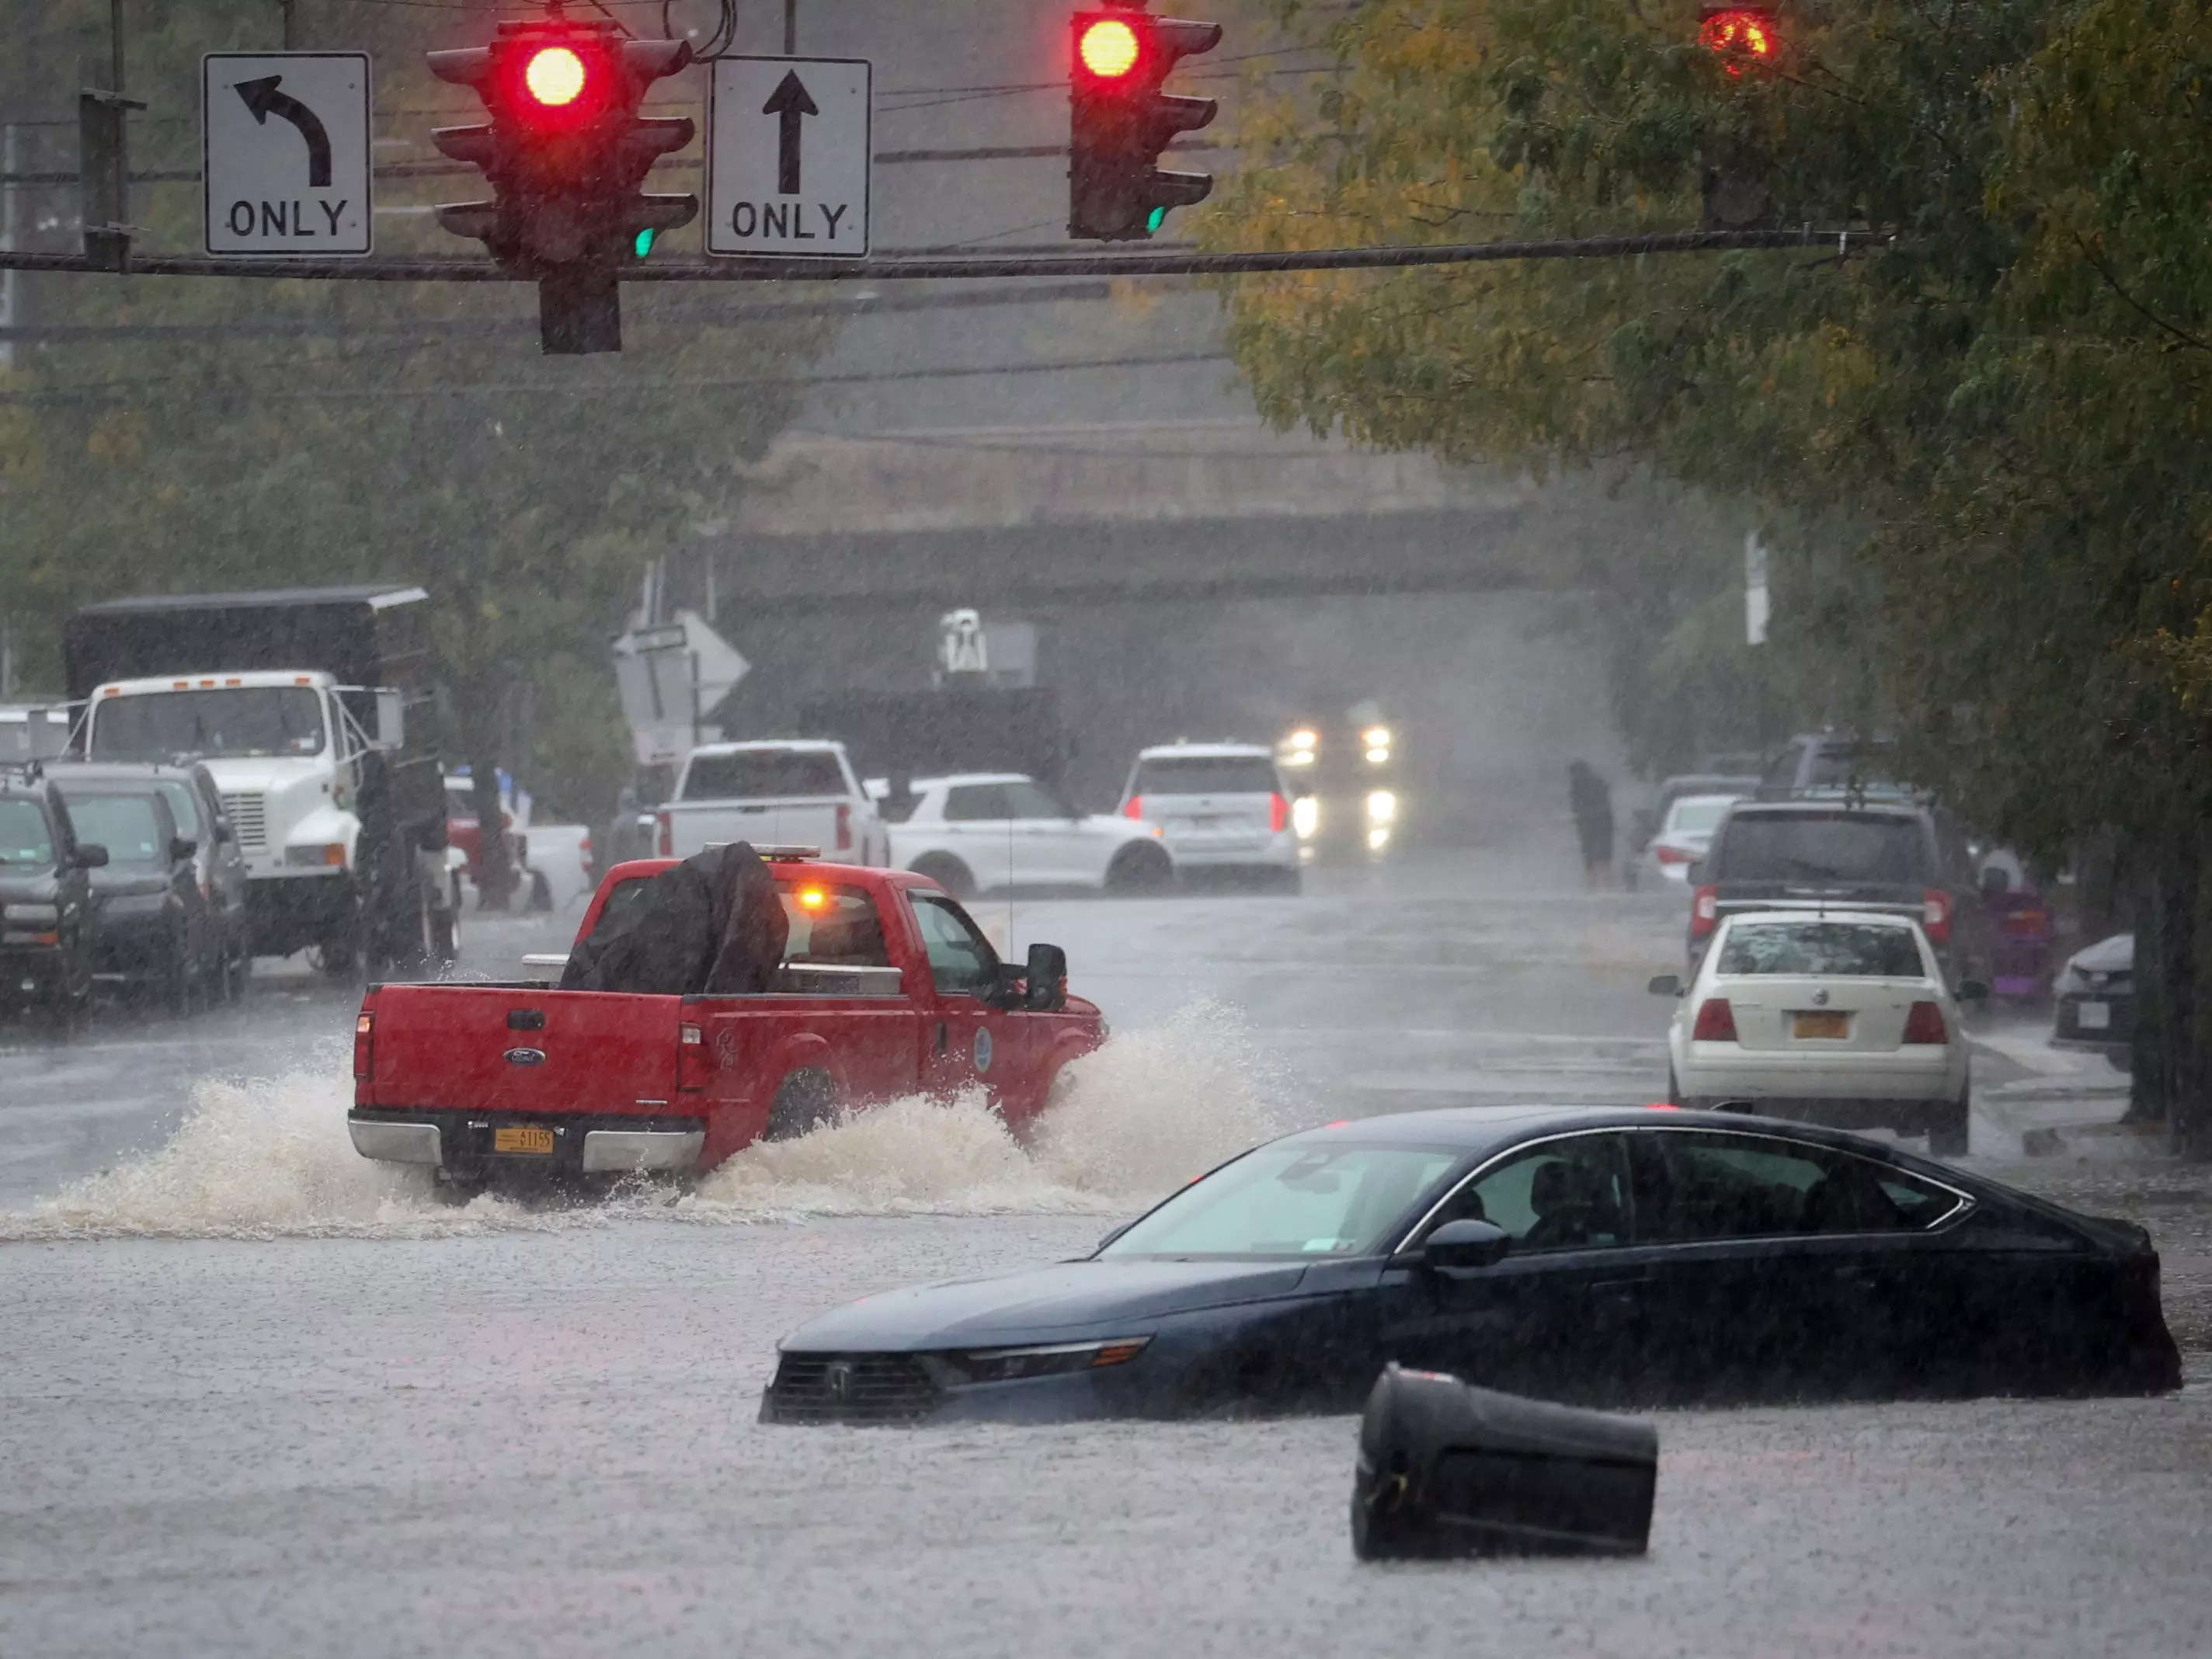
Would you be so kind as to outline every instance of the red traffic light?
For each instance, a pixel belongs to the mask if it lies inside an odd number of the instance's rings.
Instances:
[[[1127,76],[1136,68],[1139,56],[1139,42],[1136,32],[1128,22],[1115,16],[1094,20],[1081,32],[1078,45],[1079,55],[1085,69],[1101,80],[1118,80]]]
[[[538,105],[555,107],[569,106],[583,94],[587,79],[584,61],[575,51],[565,46],[548,46],[538,50],[528,59],[522,80],[528,94]]]
[[[1698,42],[1702,46],[1727,60],[1723,65],[1730,75],[1741,75],[1746,63],[1762,64],[1772,61],[1778,45],[1774,11],[1761,6],[1709,6],[1701,11]]]

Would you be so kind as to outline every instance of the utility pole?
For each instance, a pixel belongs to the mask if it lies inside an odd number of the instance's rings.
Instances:
[[[21,186],[0,186],[0,249],[13,252],[17,249],[21,194]],[[12,331],[18,324],[18,273],[11,268],[0,275],[0,327]],[[12,175],[21,170],[18,123],[9,122],[0,125],[0,170]],[[13,368],[15,359],[12,334],[0,337],[0,369]]]
[[[96,65],[88,65],[79,98],[81,230],[84,256],[94,268],[121,272],[129,270],[131,234],[128,210],[127,113],[147,106],[125,96],[123,0],[110,0],[111,61],[104,74]],[[104,88],[89,84],[102,78],[109,82]]]
[[[282,18],[282,46],[284,51],[289,52],[296,49],[298,45],[296,28],[296,0],[278,0]]]
[[[795,56],[797,52],[797,19],[798,0],[783,0],[783,56]]]

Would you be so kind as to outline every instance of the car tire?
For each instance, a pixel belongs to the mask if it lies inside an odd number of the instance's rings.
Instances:
[[[187,1018],[193,1013],[197,999],[195,994],[200,977],[191,952],[181,938],[173,945],[159,989],[161,1000],[166,1011],[177,1018]]]
[[[965,900],[975,896],[975,885],[972,873],[961,860],[948,854],[926,854],[909,867],[913,872],[931,879],[954,898]]]
[[[530,872],[531,889],[526,908],[530,914],[550,914],[555,907],[551,886],[546,876],[542,872]]]
[[[1150,842],[1132,842],[1115,853],[1104,878],[1105,890],[1120,895],[1156,895],[1168,890],[1174,883],[1174,863],[1164,849]]]
[[[1946,1104],[1929,1118],[1927,1133],[1929,1156],[1940,1158],[1952,1158],[1967,1155],[1970,1146],[1970,1095],[1963,1092],[1956,1102]]]
[[[247,996],[252,969],[252,956],[249,947],[240,945],[226,960],[224,973],[225,1000],[234,1006],[242,1004]]]
[[[457,965],[460,951],[460,926],[457,909],[433,910],[429,921],[432,964],[441,969],[449,969]]]
[[[761,1139],[765,1141],[780,1141],[797,1139],[834,1120],[837,1113],[834,1085],[826,1073],[811,1070],[794,1073],[784,1079],[775,1097]]]

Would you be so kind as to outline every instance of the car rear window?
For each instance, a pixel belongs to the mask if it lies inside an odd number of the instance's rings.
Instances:
[[[1279,792],[1279,785],[1273,760],[1262,756],[1150,757],[1139,762],[1131,793],[1137,794],[1188,795],[1240,793],[1272,794]]]
[[[1921,823],[1911,817],[1838,811],[1734,816],[1723,831],[1711,879],[1794,883],[1848,882],[1918,884],[1929,878],[1928,842]]]
[[[1734,797],[1717,796],[1678,799],[1670,808],[1665,828],[1667,834],[1710,832],[1715,828],[1733,802]]]
[[[835,753],[819,750],[764,750],[696,757],[686,775],[683,793],[684,799],[729,799],[804,796],[839,798],[848,793],[844,776]]]
[[[1722,975],[1794,975],[1923,978],[1926,970],[1911,929],[1877,924],[1808,921],[1734,922],[1724,942],[1717,969]]]

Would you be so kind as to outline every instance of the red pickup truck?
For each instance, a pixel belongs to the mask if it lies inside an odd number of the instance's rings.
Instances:
[[[907,872],[828,864],[779,851],[766,855],[790,925],[785,962],[769,993],[738,996],[679,996],[556,989],[550,982],[389,984],[371,987],[357,1017],[350,1133],[356,1150],[369,1158],[434,1166],[447,1181],[468,1185],[502,1174],[588,1175],[709,1168],[755,1140],[799,1135],[844,1109],[919,1092],[947,1094],[980,1085],[1016,1128],[1040,1111],[1061,1067],[1102,1042],[1106,1027],[1096,1006],[1066,994],[1066,956],[1054,945],[1032,945],[1025,967],[1006,966],[967,913],[931,880]],[[581,920],[577,943],[641,899],[647,884],[676,860],[626,861],[610,871]]]

